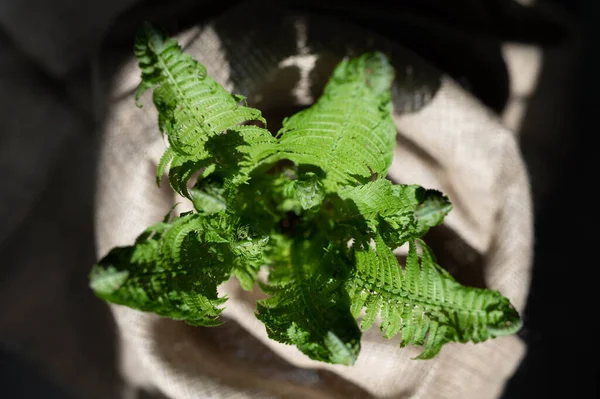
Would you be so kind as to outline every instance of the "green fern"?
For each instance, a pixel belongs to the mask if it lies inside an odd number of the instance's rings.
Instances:
[[[396,131],[390,115],[393,69],[384,54],[370,53],[339,63],[319,100],[311,107],[286,119],[275,138],[266,129],[246,123],[253,121],[267,125],[258,110],[240,104],[244,97],[231,94],[207,75],[204,67],[182,52],[177,43],[146,25],[136,40],[135,51],[143,75],[135,101],[148,89],[152,89],[160,129],[167,137],[169,145],[158,167],[157,179],[169,168],[169,182],[176,192],[192,200],[195,210],[155,224],[142,233],[133,245],[113,249],[93,267],[89,282],[98,296],[108,301],[202,326],[217,326],[226,298],[217,296],[217,287],[234,275],[248,291],[258,284],[268,298],[258,301],[256,316],[263,322],[270,339],[296,346],[310,358],[326,362],[353,365],[360,351],[360,331],[371,327],[380,315],[383,335],[388,339],[400,333],[401,346],[412,345],[425,347],[419,359],[432,358],[448,342],[480,342],[500,335],[513,334],[521,327],[519,316],[508,300],[496,291],[463,287],[441,268],[421,238],[430,228],[440,224],[453,206],[442,193],[415,185],[396,185],[385,178],[392,159]],[[406,244],[409,249],[405,267],[401,266],[391,250]],[[257,282],[257,273],[263,266],[269,273],[267,282]]]
[[[375,238],[376,247],[356,250],[356,271],[346,284],[352,303],[352,313],[357,318],[363,308],[367,310],[361,324],[362,329],[368,329],[374,322],[377,315],[381,314],[381,329],[387,339],[401,333],[401,347],[408,344],[425,346],[425,351],[417,358],[428,359],[436,355],[446,342],[481,342],[493,337],[514,332],[520,328],[520,320],[517,313],[506,298],[496,291],[465,287],[457,283],[446,271],[436,264],[429,248],[420,240],[411,240],[405,270],[399,269],[397,258],[380,236]],[[417,255],[416,242],[420,244],[422,250],[421,263]]]
[[[217,296],[217,287],[233,274],[239,278],[245,288],[251,289],[260,266],[264,265],[263,252],[268,240],[267,236],[250,236],[247,228],[222,212],[206,217],[196,213],[184,213],[170,222],[166,220],[147,229],[136,241],[134,246],[115,248],[91,270],[91,286],[99,296],[105,300],[185,321],[193,325],[213,326],[219,324],[218,317],[222,310],[221,306],[226,300]]]
[[[265,324],[269,337],[283,343],[294,344],[303,352],[313,359],[334,363],[353,364],[360,350],[360,332],[350,312],[350,299],[343,285],[343,279],[335,277],[336,264],[340,265],[343,254],[331,245],[324,250],[323,246],[328,244],[325,237],[314,237],[310,239],[297,239],[288,244],[289,260],[281,264],[276,272],[270,274],[269,284],[261,284],[262,291],[272,296],[268,299],[259,301],[257,316]]]
[[[277,158],[290,160],[299,165],[314,165],[326,174],[322,182],[325,190],[329,192],[335,192],[343,185],[365,182],[375,176],[384,176],[391,163],[395,143],[396,129],[390,116],[391,106],[391,94],[389,89],[395,73],[382,53],[369,53],[354,59],[342,62],[337,66],[320,99],[311,107],[284,120],[282,128],[278,134],[279,142]]]
[[[246,98],[239,95],[232,95],[206,73],[206,68],[187,55],[181,53],[181,49],[175,39],[168,39],[147,24],[138,36],[134,48],[142,74],[142,80],[136,93],[136,101],[148,89],[153,88],[153,101],[159,113],[158,123],[161,131],[167,134],[169,145],[160,162],[157,171],[157,183],[169,165],[169,180],[173,189],[181,195],[189,198],[187,184],[194,173],[201,171],[204,177],[216,170],[226,176],[246,171],[243,165],[252,166],[261,158],[270,153],[274,141],[268,131],[252,126],[240,126],[241,123],[252,121],[266,122],[258,110],[238,104]],[[230,136],[237,135],[238,140],[231,140],[231,137],[224,141],[218,137],[225,132],[229,132]],[[232,163],[228,157],[231,151],[240,152],[236,163]],[[221,146],[225,141],[226,149]]]

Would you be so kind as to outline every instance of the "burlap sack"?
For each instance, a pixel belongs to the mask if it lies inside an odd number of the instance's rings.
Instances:
[[[228,89],[248,96],[250,105],[260,107],[276,129],[277,119],[314,101],[332,68],[343,56],[378,47],[391,55],[398,72],[394,92],[394,117],[399,133],[395,159],[389,174],[392,179],[440,189],[450,197],[455,206],[440,233],[432,233],[433,248],[464,281],[499,289],[522,312],[526,297],[532,248],[532,223],[528,180],[515,138],[484,107],[452,81],[405,50],[357,28],[339,22],[272,10],[267,13],[258,7],[247,6],[227,13],[209,24],[189,30],[177,36],[187,52],[207,66],[209,73]],[[413,361],[420,348],[399,348],[398,339],[384,340],[376,327],[363,335],[362,351],[354,367],[313,362],[295,348],[268,340],[264,327],[253,315],[257,293],[243,292],[236,283],[226,283],[221,290],[229,296],[223,327],[197,328],[119,306],[111,306],[119,329],[122,372],[131,387],[153,388],[174,399],[197,398],[297,397],[302,398],[356,397],[485,399],[498,397],[524,354],[525,347],[517,336],[503,337],[480,344],[448,344],[437,358],[429,361]],[[143,97],[144,109],[135,108],[133,94],[140,76],[133,59],[123,69],[112,90],[113,100],[105,129],[98,182],[96,222],[98,257],[114,246],[130,244],[146,226],[161,219],[176,200],[166,182],[157,189],[154,178],[157,162],[164,149],[150,95]]]

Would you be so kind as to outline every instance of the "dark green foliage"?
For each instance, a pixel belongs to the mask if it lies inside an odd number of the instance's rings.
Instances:
[[[244,98],[231,94],[207,75],[204,67],[182,52],[177,43],[146,26],[136,40],[135,51],[143,74],[137,97],[147,89],[153,89],[153,101],[159,112],[158,124],[170,143],[158,168],[158,179],[168,169],[171,188],[192,200],[195,210],[149,227],[132,246],[115,248],[93,267],[90,284],[98,296],[108,301],[203,326],[217,325],[225,299],[218,296],[216,287],[234,275],[248,291],[257,284],[270,298],[258,301],[256,314],[273,340],[295,345],[313,360],[352,365],[360,352],[360,330],[369,329],[380,315],[382,332],[387,339],[400,333],[402,345],[424,346],[420,359],[433,358],[446,342],[479,342],[502,335],[515,333],[520,327],[520,317],[506,298],[496,291],[460,286],[437,262],[421,238],[431,227],[439,225],[452,206],[443,194],[414,185],[396,185],[385,179],[394,151],[396,130],[390,116],[391,104],[390,86],[395,73],[383,54],[371,53],[339,63],[319,100],[313,106],[286,119],[275,137],[254,122],[266,123],[258,110],[239,104]],[[406,264],[402,267],[391,250],[405,244],[410,248]],[[257,272],[263,267],[270,271],[267,282],[257,282]],[[190,187],[192,175],[198,180]]]

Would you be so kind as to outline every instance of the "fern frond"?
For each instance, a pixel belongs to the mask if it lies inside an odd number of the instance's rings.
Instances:
[[[278,157],[290,160],[297,164],[314,165],[326,173],[323,183],[327,192],[334,192],[341,186],[367,181],[374,175],[385,176],[391,163],[395,141],[396,129],[390,116],[391,104],[390,86],[394,75],[393,69],[385,57],[378,52],[342,62],[336,68],[322,95],[314,105],[284,120],[283,126],[279,133]]]
[[[496,291],[465,287],[456,282],[449,273],[436,264],[429,248],[419,239],[422,255],[419,263],[416,241],[410,241],[409,253],[404,271],[393,254],[381,237],[376,237],[376,249],[371,248],[355,250],[356,268],[355,273],[346,284],[352,303],[352,313],[357,318],[364,307],[366,313],[360,325],[363,330],[370,328],[377,316],[381,316],[381,329],[387,339],[401,333],[401,346],[411,345],[424,346],[424,350],[418,359],[428,359],[436,355],[445,343],[452,342],[481,342],[520,327],[520,320],[517,313],[506,298]]]
[[[188,180],[197,172],[203,172],[204,177],[219,167],[230,168],[245,160],[246,164],[255,164],[261,160],[251,156],[263,157],[272,153],[272,146],[275,141],[267,130],[254,127],[244,127],[239,125],[251,121],[266,123],[259,110],[240,105],[241,97],[229,93],[213,79],[206,74],[206,68],[188,55],[182,53],[179,44],[173,39],[169,39],[149,26],[145,26],[137,37],[134,50],[142,73],[142,79],[136,95],[138,99],[147,89],[154,88],[153,101],[159,113],[159,129],[167,135],[170,147],[161,160],[157,173],[157,183],[170,163],[169,181],[174,190],[183,196],[190,197],[187,188]],[[227,153],[220,148],[210,145],[210,140],[224,134],[229,136],[233,132],[240,136],[238,154],[233,164],[218,165],[216,158]]]
[[[350,302],[342,282],[335,274],[340,263],[338,250],[325,251],[321,240],[299,240],[291,244],[289,263],[281,265],[271,272],[268,285],[262,285],[261,289],[272,297],[257,302],[257,318],[264,323],[269,337],[279,342],[295,345],[304,353],[312,359],[333,363],[350,365],[354,363],[360,350],[360,332],[349,310]]]
[[[201,215],[188,213],[176,218],[170,223],[162,222],[148,228],[136,241],[135,245],[115,248],[93,267],[90,277],[90,285],[97,295],[108,301],[179,320],[183,320],[192,325],[210,326],[219,324],[218,317],[222,310],[221,306],[226,300],[217,296],[217,287],[233,274],[239,277],[244,287],[249,288],[254,282],[258,270],[264,262],[263,253],[268,237],[250,236],[244,226],[236,227],[236,223],[222,214],[217,214],[205,217]]]
[[[431,227],[441,224],[446,214],[453,208],[447,197],[435,190],[427,190],[417,185],[394,184],[387,179],[382,178],[357,186],[344,188],[338,192],[341,199],[348,199],[355,203],[359,212],[365,219],[370,229],[381,234],[387,245],[394,248],[402,245],[410,239],[422,237]]]
[[[198,182],[190,191],[192,202],[196,211],[202,214],[210,214],[222,211],[227,208],[227,203],[224,197],[224,190],[223,186],[220,182],[208,177],[208,178]]]

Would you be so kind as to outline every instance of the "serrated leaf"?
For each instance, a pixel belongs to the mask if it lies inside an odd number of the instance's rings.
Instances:
[[[221,306],[226,300],[217,296],[217,287],[232,274],[241,276],[245,286],[252,285],[264,258],[263,252],[268,238],[251,236],[239,237],[235,228],[235,223],[224,215],[216,214],[209,217],[188,213],[176,218],[170,223],[163,222],[146,230],[133,246],[115,248],[95,265],[90,275],[90,286],[98,296],[108,301],[179,320],[183,320],[190,324],[207,326],[219,324],[218,317],[222,310]]]
[[[226,150],[219,148],[207,148],[210,139],[223,134],[242,135],[242,140],[245,144],[244,151],[239,153],[235,163],[245,161],[253,165],[260,160],[251,158],[253,156],[266,156],[271,154],[274,140],[267,130],[256,127],[243,127],[239,125],[251,121],[266,123],[259,110],[239,105],[241,97],[229,93],[206,73],[206,68],[186,54],[182,53],[181,48],[174,39],[170,39],[147,24],[137,37],[134,49],[142,74],[142,80],[138,89],[137,98],[148,89],[153,88],[153,101],[158,111],[160,130],[167,136],[170,147],[162,158],[157,173],[157,182],[170,164],[169,181],[174,190],[181,195],[189,198],[187,183],[194,174],[216,166],[219,156],[229,155]],[[229,164],[224,167],[231,167],[236,165]]]
[[[341,186],[355,183],[360,180],[366,181],[374,175],[385,176],[391,163],[395,141],[396,129],[390,116],[391,104],[390,87],[394,72],[386,57],[379,53],[369,53],[350,60],[343,61],[337,66],[322,95],[314,105],[284,120],[282,128],[278,133],[279,139],[277,159],[288,159],[299,165],[314,165],[326,173],[323,183],[326,192],[334,192]]]
[[[424,352],[417,358],[425,360],[436,355],[444,344],[451,342],[480,342],[499,335],[497,328],[503,326],[500,330],[510,334],[520,327],[520,318],[508,300],[496,291],[465,287],[456,282],[448,273],[435,263],[428,247],[419,240],[422,252],[420,261],[417,252],[417,241],[411,241],[408,256],[404,271],[381,237],[376,237],[376,248],[357,249],[355,253],[356,259],[356,271],[346,284],[351,300],[367,310],[361,326],[364,330],[370,327],[378,314],[382,317],[381,329],[386,339],[401,333],[401,346],[412,345],[424,346]],[[354,314],[358,305],[353,304]]]
[[[302,240],[293,243],[291,247],[291,257],[289,265],[279,265],[278,273],[271,275],[270,285],[263,285],[263,290],[272,296],[268,299],[257,301],[257,318],[264,323],[269,337],[283,343],[295,345],[311,359],[346,365],[354,364],[360,349],[360,332],[350,312],[350,303],[341,281],[334,278],[331,274],[336,258],[335,253],[324,251],[320,240]]]

